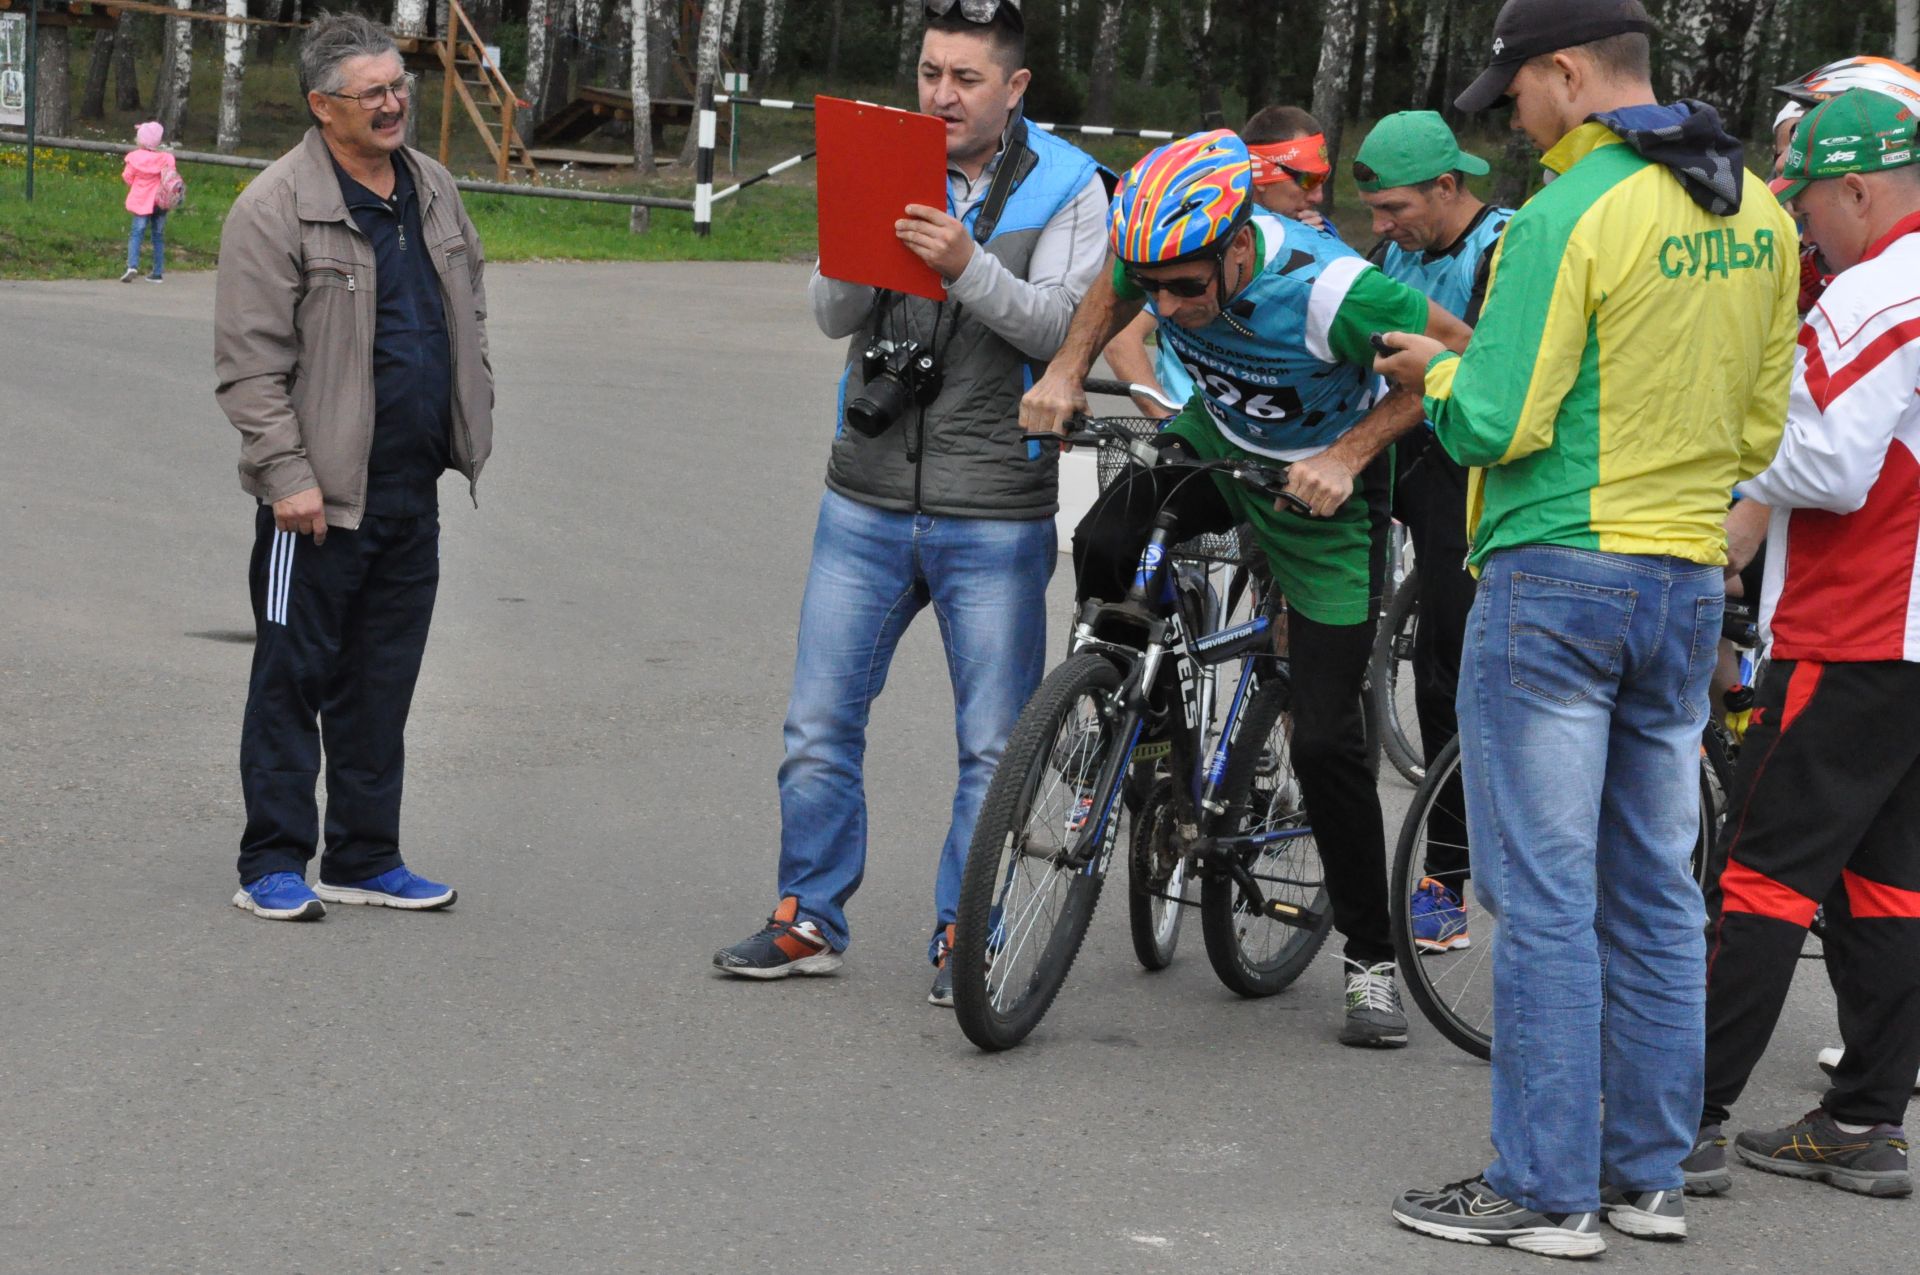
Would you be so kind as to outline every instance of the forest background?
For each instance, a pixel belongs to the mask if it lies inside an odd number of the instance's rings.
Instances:
[[[1237,127],[1252,110],[1277,101],[1304,105],[1323,121],[1335,157],[1349,153],[1371,120],[1391,111],[1429,106],[1446,112],[1468,144],[1496,165],[1489,193],[1506,203],[1523,199],[1538,177],[1533,154],[1500,113],[1463,120],[1450,102],[1483,66],[1499,0],[1026,0],[1030,120],[1182,133],[1208,126]],[[648,116],[655,101],[687,101],[729,69],[749,73],[751,95],[807,100],[818,93],[911,105],[924,0],[475,0],[464,8],[517,92],[523,135],[590,85],[626,91]],[[295,80],[296,28],[180,20],[153,11],[120,10],[110,29],[41,25],[39,133],[129,142],[135,121],[158,118],[176,147],[269,157],[286,150],[307,124]],[[1770,87],[1834,58],[1863,52],[1912,62],[1920,32],[1920,0],[1649,0],[1658,21],[1656,83],[1664,97],[1707,100],[1738,134],[1758,140],[1749,162],[1766,163],[1765,137],[1778,100]],[[621,208],[475,195],[475,213],[493,259],[639,257],[803,258],[813,251],[812,166],[802,164],[719,205],[713,237],[696,241],[683,213],[631,217]],[[19,199],[23,148],[0,146],[0,278],[98,273],[102,244],[124,236],[115,160],[63,151],[38,155],[46,198],[29,207]],[[569,165],[546,172],[547,183],[686,196],[691,182],[692,130],[611,125],[581,145],[625,166]],[[811,116],[744,106],[726,116],[720,183],[748,176],[811,147]],[[225,208],[247,179],[233,170],[187,167],[195,199],[168,227],[173,264],[209,264]],[[334,0],[408,33],[433,36],[451,22],[447,0]],[[310,20],[326,0],[169,0],[173,8],[292,24]],[[1335,218],[1352,242],[1369,243],[1365,216],[1336,161]],[[1108,165],[1124,169],[1154,143],[1122,136],[1080,139]],[[437,74],[425,77],[416,107],[423,146],[435,149],[442,97]],[[481,176],[491,167],[482,140],[458,120],[451,166]]]

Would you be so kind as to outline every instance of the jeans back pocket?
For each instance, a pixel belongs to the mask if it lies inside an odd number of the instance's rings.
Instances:
[[[1637,596],[1634,590],[1609,587],[1516,571],[1510,580],[1509,669],[1511,685],[1554,703],[1571,706],[1588,696],[1601,681],[1617,674]]]

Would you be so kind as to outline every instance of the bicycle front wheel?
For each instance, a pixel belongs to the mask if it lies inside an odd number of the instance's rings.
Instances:
[[[964,871],[952,954],[956,1016],[968,1039],[985,1050],[1003,1050],[1021,1043],[1047,1012],[1080,948],[1100,893],[1123,809],[1119,794],[1125,771],[1110,764],[1115,751],[1133,747],[1138,721],[1110,712],[1121,675],[1105,657],[1086,652],[1069,658],[1045,679],[1017,720],[983,802]],[[1099,782],[1110,770],[1115,775],[1103,787]]]
[[[1239,854],[1266,896],[1316,911],[1322,919],[1312,930],[1290,925],[1255,910],[1237,882],[1218,870],[1203,878],[1201,901],[1203,941],[1216,974],[1232,991],[1247,997],[1273,996],[1295,980],[1323,945],[1333,924],[1318,847],[1311,833],[1291,761],[1290,685],[1282,675],[1269,674],[1240,719],[1221,793],[1230,810],[1244,810],[1244,815],[1219,834],[1289,833]]]

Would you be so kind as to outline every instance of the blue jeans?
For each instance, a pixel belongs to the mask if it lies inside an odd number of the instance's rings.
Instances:
[[[164,225],[167,213],[158,209],[150,215],[133,214],[128,244],[127,270],[138,270],[142,240],[151,230],[152,256],[152,276],[159,277],[163,276],[164,258]]]
[[[778,871],[780,896],[797,896],[799,918],[813,920],[837,951],[850,942],[844,908],[862,880],[868,846],[863,767],[870,707],[882,690],[896,646],[914,616],[930,603],[938,619],[955,698],[959,775],[935,884],[936,935],[956,918],[962,870],[980,805],[1013,723],[1042,676],[1045,661],[1046,591],[1058,555],[1052,518],[1022,521],[939,517],[882,511],[827,491],[822,500],[801,614],[793,688],[784,731],[786,757],[778,773],[783,840]]]
[[[1507,1198],[1546,1212],[1593,1211],[1603,1181],[1631,1191],[1679,1189],[1698,1120],[1703,1082],[1705,958],[1703,901],[1689,869],[1699,825],[1700,744],[1724,600],[1721,569],[1671,558],[1604,554],[1550,545],[1496,552],[1486,563],[1468,625],[1457,700],[1474,881],[1479,899],[1499,924],[1495,951],[1490,1184]]]

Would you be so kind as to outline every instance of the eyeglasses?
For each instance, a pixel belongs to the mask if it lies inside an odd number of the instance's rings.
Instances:
[[[324,95],[357,102],[365,110],[370,112],[379,110],[389,94],[402,103],[408,101],[417,83],[418,76],[409,72],[394,82],[374,87],[355,94],[323,91]]]
[[[1165,292],[1181,298],[1192,299],[1206,295],[1214,286],[1215,277],[1222,263],[1216,257],[1212,262],[1214,269],[1207,277],[1199,278],[1155,279],[1140,274],[1132,268],[1126,268],[1123,273],[1126,281],[1134,288],[1150,296]]]

